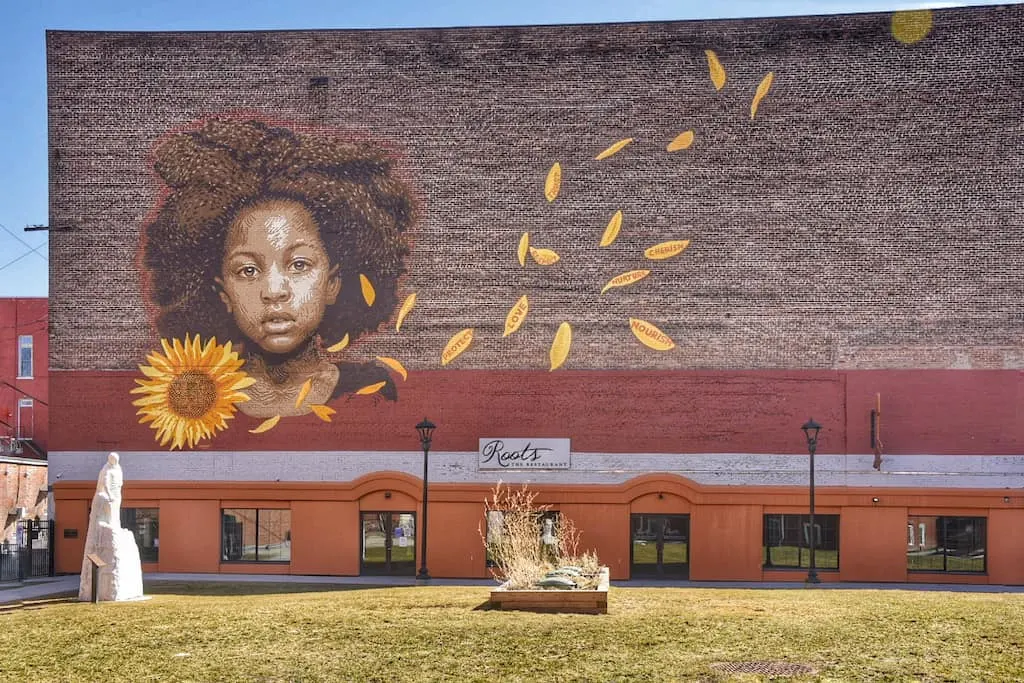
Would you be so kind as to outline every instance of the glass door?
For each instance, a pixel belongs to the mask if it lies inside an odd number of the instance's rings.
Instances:
[[[631,578],[642,578],[687,579],[689,567],[689,515],[664,515],[632,514],[631,519]]]
[[[374,575],[414,575],[416,570],[416,537],[414,513],[387,512],[361,512],[361,574]]]

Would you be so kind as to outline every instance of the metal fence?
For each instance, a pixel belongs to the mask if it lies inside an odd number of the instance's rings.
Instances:
[[[53,547],[54,538],[53,531],[53,520],[24,520],[17,522],[16,543],[0,543],[0,581],[22,581],[28,578],[54,576]]]

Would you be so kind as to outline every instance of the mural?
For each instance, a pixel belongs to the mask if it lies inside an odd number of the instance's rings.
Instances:
[[[968,106],[979,93],[959,86],[931,102],[955,65],[934,62],[952,36],[971,35],[969,63],[999,73],[999,35],[977,29],[971,13],[917,11],[884,15],[707,24],[672,23],[637,26],[504,28],[444,31],[451,59],[436,54],[434,32],[379,32],[364,36],[379,49],[367,51],[343,33],[260,35],[259,63],[240,84],[194,79],[193,56],[216,70],[222,54],[244,61],[246,36],[144,35],[121,42],[107,36],[56,36],[53,139],[55,183],[84,182],[97,192],[70,192],[53,217],[83,227],[62,233],[55,269],[88,277],[56,278],[51,363],[59,371],[112,374],[87,378],[133,411],[134,438],[172,449],[197,448],[235,425],[224,447],[259,449],[314,426],[313,447],[327,447],[351,417],[369,423],[402,414],[413,403],[464,395],[474,382],[511,396],[510,376],[554,386],[582,381],[575,371],[659,372],[947,366],[964,361],[994,367],[1019,366],[1019,304],[1002,279],[1016,256],[999,223],[1016,204],[1011,185],[995,182],[1020,146],[988,145],[1004,131],[1013,89],[995,89],[979,109]],[[110,74],[133,105],[122,120],[101,107],[102,120],[79,121],[64,112],[92,110],[94,102],[73,80],[77,64],[97,45],[108,55],[155,53],[165,68],[202,92],[185,103],[165,84],[142,89],[133,70]],[[983,158],[964,172],[959,149],[934,142],[936,123]],[[137,273],[117,273],[101,255],[137,249]],[[152,173],[146,182],[120,185],[126,168]],[[72,294],[105,302],[89,310],[71,307]],[[977,187],[1001,187],[995,201],[981,202]],[[279,67],[311,63],[321,77]],[[101,344],[115,327],[124,338],[115,348]],[[429,370],[464,370],[437,383]],[[115,132],[138,143],[118,147]]]
[[[353,143],[256,121],[221,118],[209,120],[196,130],[171,135],[156,148],[154,168],[169,188],[152,220],[144,228],[142,250],[147,286],[163,350],[150,353],[135,392],[144,395],[134,402],[142,421],[151,424],[161,445],[190,446],[224,428],[236,410],[267,420],[253,431],[257,433],[271,429],[281,417],[314,413],[326,421],[334,411],[325,404],[339,395],[375,393],[394,401],[398,393],[389,371],[405,372],[396,360],[356,364],[344,358],[345,345],[389,319],[397,303],[398,278],[405,272],[406,233],[413,220],[413,205],[408,187],[395,177],[388,154],[368,143]],[[413,300],[409,298],[396,325],[409,313]]]
[[[346,359],[348,345],[390,319],[398,303],[398,279],[406,272],[407,238],[415,219],[410,189],[396,177],[388,153],[368,142],[355,143],[321,132],[219,116],[202,123],[194,130],[170,134],[155,149],[154,169],[167,187],[153,218],[144,227],[141,249],[148,293],[162,347],[149,353],[133,392],[140,424],[150,424],[161,447],[191,448],[226,428],[237,411],[264,421],[249,432],[259,434],[274,428],[282,418],[313,414],[328,423],[337,410],[327,404],[343,395],[378,395],[393,401],[399,396],[391,372],[405,380],[407,372],[399,359],[382,356],[363,364]],[[671,351],[676,343],[651,322],[630,316],[624,324],[641,344],[656,351]],[[522,233],[515,253],[520,266],[552,267],[562,259],[555,250],[532,244],[529,232]],[[549,347],[550,371],[562,368],[571,353],[572,323],[562,321]],[[471,347],[476,331],[469,327],[454,334],[440,352],[440,366],[446,366]],[[691,241],[677,238],[645,247],[642,256],[653,262],[682,255]],[[503,338],[517,332],[525,322],[530,308],[528,293],[514,302],[506,317]],[[564,190],[561,162],[554,162],[543,181],[543,196],[553,204]],[[599,293],[635,284],[652,274],[652,269],[635,269],[611,277]],[[621,209],[612,215],[597,242],[603,249],[619,240],[625,218]],[[728,76],[714,51],[705,50],[710,76],[716,90],[722,90]],[[632,137],[616,141],[593,157],[598,163],[622,152],[637,140]],[[773,73],[766,74],[749,105],[751,120],[772,85]],[[666,144],[668,154],[691,148],[695,132],[687,129]],[[417,292],[407,294],[394,321],[397,333],[415,305]]]

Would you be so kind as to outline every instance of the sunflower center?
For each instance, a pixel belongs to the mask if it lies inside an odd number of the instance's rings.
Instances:
[[[187,370],[175,377],[170,384],[168,394],[169,405],[172,410],[179,415],[186,418],[197,419],[202,417],[215,405],[217,397],[217,387],[213,380],[204,372],[193,370]]]

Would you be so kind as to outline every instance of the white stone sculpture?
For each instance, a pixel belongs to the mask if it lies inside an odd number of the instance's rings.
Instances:
[[[93,582],[94,560],[98,561],[96,591],[97,601],[123,601],[143,598],[142,572],[139,552],[134,536],[130,530],[121,528],[120,517],[121,495],[123,476],[118,454],[112,451],[100,472],[97,481],[96,493],[93,497],[79,587],[79,601],[89,601],[93,600]]]

